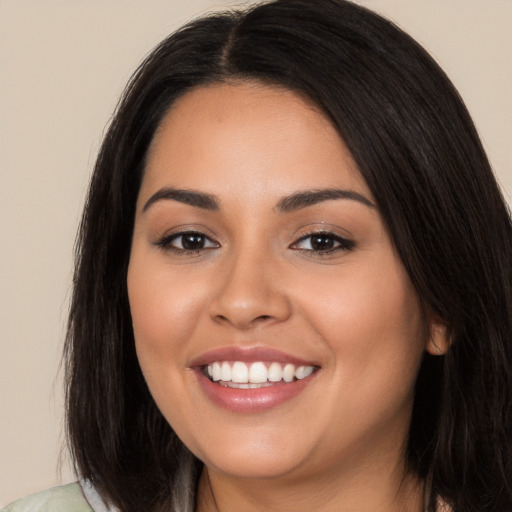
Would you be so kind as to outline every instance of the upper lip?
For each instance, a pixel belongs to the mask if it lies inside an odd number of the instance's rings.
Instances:
[[[234,345],[213,349],[204,353],[193,359],[189,364],[190,368],[204,366],[217,361],[239,361],[248,363],[255,362],[276,362],[293,364],[297,366],[320,366],[313,362],[302,359],[270,347],[259,346],[245,347]]]

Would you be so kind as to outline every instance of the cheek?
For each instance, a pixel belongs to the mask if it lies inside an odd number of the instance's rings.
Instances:
[[[179,431],[187,432],[189,422],[194,412],[187,393],[186,384],[192,376],[187,366],[190,348],[187,341],[191,339],[198,324],[198,318],[203,307],[204,290],[191,281],[190,276],[172,274],[171,270],[144,251],[137,253],[136,245],[131,256],[127,279],[128,292],[138,361],[150,391],[158,407],[169,423]]]
[[[337,279],[313,280],[303,283],[309,290],[309,294],[297,291],[297,295],[302,297],[302,307],[321,338],[326,341],[332,354],[333,366],[332,370],[342,387],[352,389],[354,396],[366,394],[370,397],[379,389],[396,392],[399,399],[403,399],[405,394],[411,394],[424,349],[426,338],[423,320],[416,293],[405,271],[399,262],[391,261],[377,261],[342,271]]]
[[[177,276],[158,261],[152,261],[150,256],[138,255],[136,248],[132,253],[128,273],[127,286],[137,353],[144,374],[148,377],[154,368],[166,368],[169,363],[183,367],[187,358],[187,343],[197,325],[200,312],[204,306],[204,291],[198,283],[190,279],[185,275]]]

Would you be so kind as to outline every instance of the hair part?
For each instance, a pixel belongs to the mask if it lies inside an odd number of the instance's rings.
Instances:
[[[454,512],[498,511],[512,509],[511,469],[512,317],[512,229],[508,212],[468,112],[455,89],[441,69],[416,42],[390,22],[364,8],[345,0],[279,0],[247,8],[206,16],[187,25],[162,42],[138,68],[123,95],[101,147],[95,167],[76,244],[74,284],[65,350],[67,421],[68,438],[76,470],[123,511],[192,510],[201,464],[182,444],[155,405],[137,362],[127,294],[126,279],[137,197],[143,175],[147,152],[155,133],[173,101],[193,88],[221,81],[253,81],[297,91],[309,98],[329,117],[350,150],[377,203],[398,252],[425,310],[441,317],[451,332],[451,346],[446,356],[425,355],[417,381],[413,415],[406,457],[411,470],[431,482],[429,511],[433,511],[439,496],[452,506]]]

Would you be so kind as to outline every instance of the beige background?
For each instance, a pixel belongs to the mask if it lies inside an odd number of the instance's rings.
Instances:
[[[228,6],[230,2],[203,0],[31,0],[0,0],[0,393],[0,506],[15,498],[73,478],[65,459],[60,478],[57,473],[57,462],[62,441],[62,398],[59,365],[70,285],[72,246],[89,175],[104,127],[126,80],[149,49],[177,26],[202,10]],[[512,69],[512,0],[362,0],[364,4],[393,18],[431,51],[452,78],[470,108],[509,202],[512,194],[512,101],[511,97]]]

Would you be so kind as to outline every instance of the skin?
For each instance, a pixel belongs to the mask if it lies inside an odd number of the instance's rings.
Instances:
[[[128,289],[138,358],[154,400],[179,437],[205,465],[199,488],[198,511],[249,511],[278,510],[369,511],[422,510],[422,483],[407,472],[403,454],[411,415],[415,379],[425,350],[440,354],[445,344],[443,327],[422,314],[415,291],[398,256],[370,192],[350,154],[331,123],[312,104],[294,92],[253,83],[233,83],[201,87],[181,96],[166,116],[152,142],[138,200],[128,276]],[[190,367],[193,359],[209,350],[229,345],[272,347],[314,363],[320,368],[303,392],[278,407],[254,414],[227,411],[207,399]],[[279,212],[276,206],[282,198],[301,191],[334,188],[357,192],[369,202],[346,198],[330,199],[289,212]],[[164,188],[190,189],[217,196],[219,210],[209,210],[171,199],[147,200]],[[206,237],[202,250],[181,252],[184,231],[202,232]],[[313,248],[309,234],[323,231],[333,249],[323,253]]]

